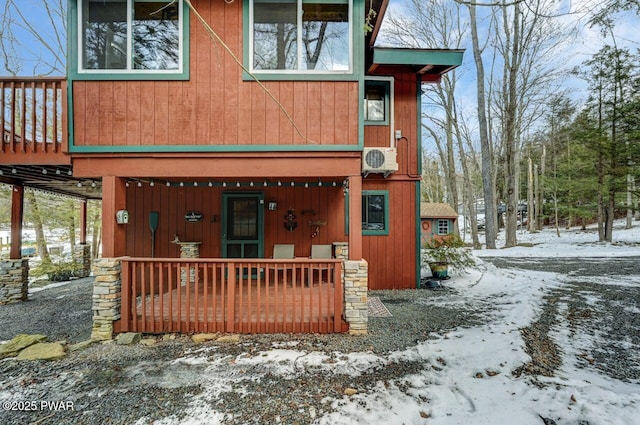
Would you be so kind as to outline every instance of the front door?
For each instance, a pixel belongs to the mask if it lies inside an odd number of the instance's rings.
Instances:
[[[264,253],[263,240],[263,210],[264,202],[262,193],[223,193],[222,234],[222,254],[224,258],[263,258]]]

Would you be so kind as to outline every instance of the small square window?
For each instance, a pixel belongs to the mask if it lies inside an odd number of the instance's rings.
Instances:
[[[372,81],[365,81],[364,116],[364,120],[367,125],[383,125],[388,124],[389,85],[389,83],[384,81]]]

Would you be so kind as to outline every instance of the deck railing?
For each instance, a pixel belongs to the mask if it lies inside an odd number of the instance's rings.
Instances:
[[[349,329],[343,319],[343,290],[341,274],[341,264],[340,260],[200,259],[169,259],[125,258],[122,262],[122,298],[121,319],[116,325],[121,332],[129,331],[149,333],[178,332],[182,333],[205,332],[270,333],[325,333],[344,332]]]
[[[67,132],[66,127],[66,81],[60,78],[40,77],[29,78],[17,77],[1,77],[0,82],[0,102],[3,107],[3,113],[0,117],[0,127],[3,132],[0,153],[29,153],[34,154],[51,152],[56,153],[66,149]]]

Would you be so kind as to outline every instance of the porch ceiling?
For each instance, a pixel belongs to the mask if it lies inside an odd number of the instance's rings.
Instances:
[[[19,185],[60,195],[83,199],[101,199],[102,195],[102,185],[100,179],[89,179],[74,177],[71,166],[67,165],[46,166],[24,165],[0,165],[0,183],[15,185]]]

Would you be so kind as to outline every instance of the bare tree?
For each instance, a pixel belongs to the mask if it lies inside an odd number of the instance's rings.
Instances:
[[[459,75],[455,69],[444,76],[441,83],[436,85],[425,85],[423,89],[423,103],[425,112],[422,117],[422,127],[431,137],[435,144],[445,178],[446,190],[446,200],[456,211],[460,203],[458,161],[463,173],[463,190],[467,190],[467,183],[471,184],[469,177],[464,175],[467,168],[466,158],[460,125],[461,120],[457,113],[455,93]],[[411,0],[402,16],[389,16],[389,39],[399,44],[425,48],[441,48],[460,49],[468,36],[468,23],[460,14],[460,8],[445,0],[426,2],[418,0]],[[474,234],[477,246],[477,234]],[[468,191],[469,195],[474,191]]]
[[[65,47],[66,43],[66,2],[62,0],[6,0],[2,21],[3,29],[3,36],[0,42],[6,69],[14,75],[25,70],[32,75],[42,76],[47,75],[65,75],[66,69]],[[26,34],[33,40],[28,43],[22,42],[14,35],[19,32]],[[33,20],[33,14],[34,9],[45,15],[43,19]],[[19,70],[7,64],[7,59],[11,63],[24,64]],[[10,37],[4,37],[6,33]]]
[[[485,46],[480,45],[478,30],[478,21],[476,5],[471,3],[468,7],[470,15],[470,19],[473,55],[476,67],[477,111],[479,139],[480,139],[482,162],[482,175],[485,209],[485,241],[487,249],[496,249],[497,225],[495,186],[493,183],[493,147],[490,142],[489,137],[489,124],[487,114],[487,98],[486,94],[484,60],[482,56]]]

